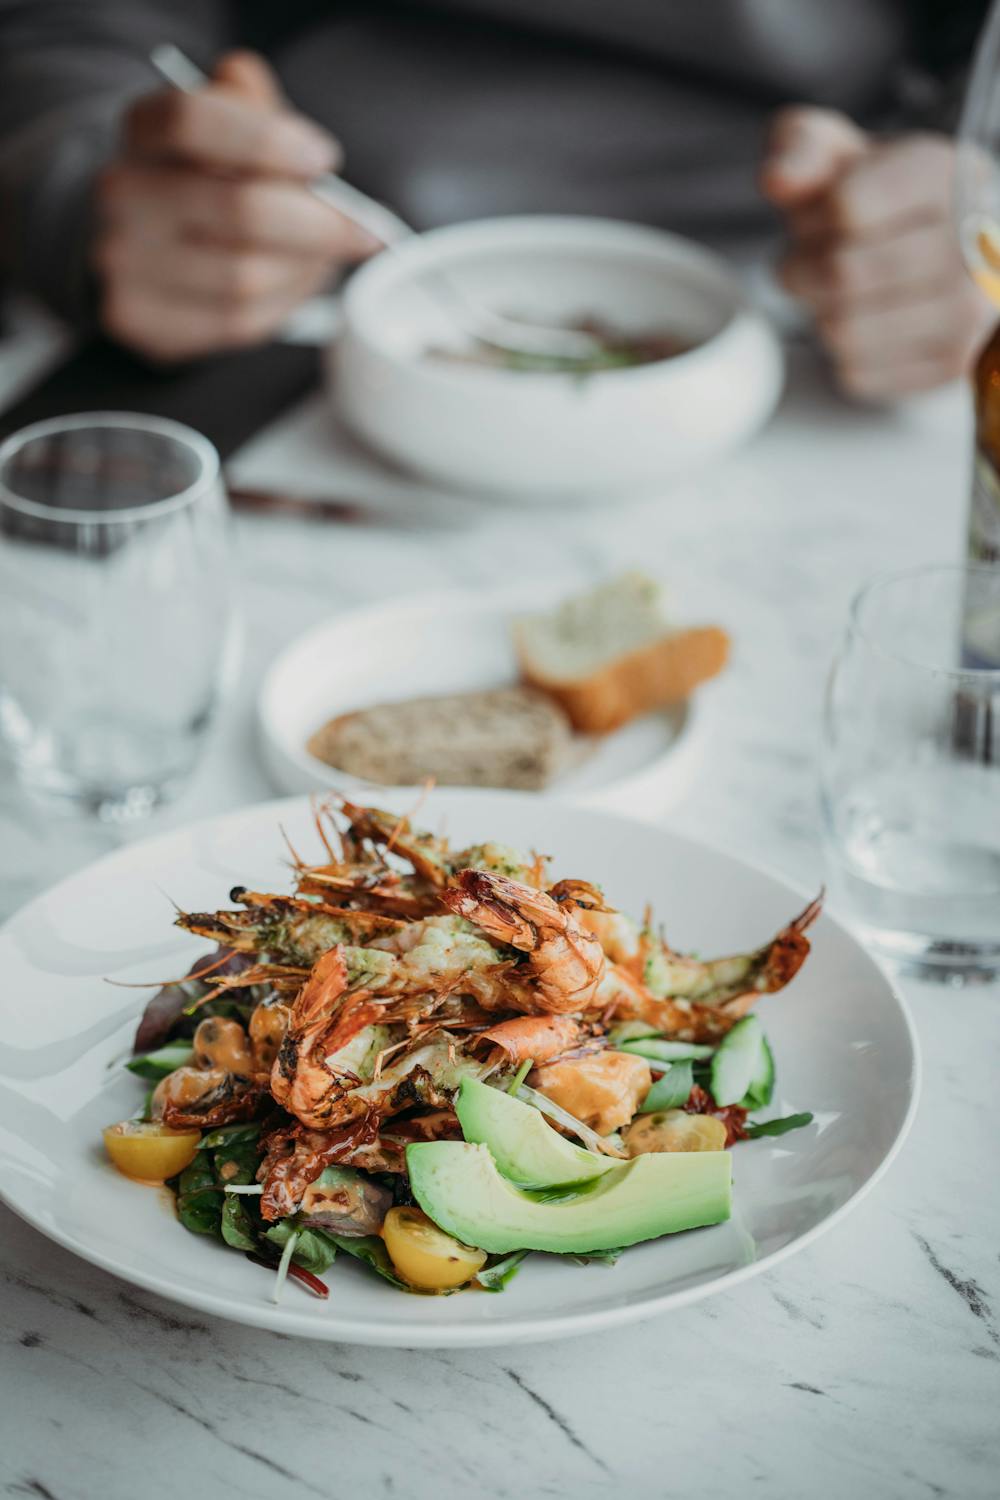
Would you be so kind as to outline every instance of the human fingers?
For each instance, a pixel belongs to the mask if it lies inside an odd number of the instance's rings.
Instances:
[[[247,98],[231,86],[209,86],[192,94],[169,88],[141,97],[127,110],[123,124],[123,142],[126,155],[150,161],[176,161],[210,169],[255,174],[308,178],[336,168],[342,153],[332,136],[313,122],[287,108],[263,107],[258,97]]]
[[[155,362],[174,362],[259,343],[277,330],[295,308],[322,284],[322,274],[312,267],[274,297],[239,303],[230,300],[226,305],[152,285],[146,280],[115,279],[106,284],[100,310],[101,326],[114,338]]]
[[[789,220],[793,235],[801,241],[829,239],[833,237],[860,239],[922,222],[951,222],[954,185],[955,147],[946,137],[928,134],[910,136],[891,144],[875,148],[846,169],[829,190],[812,201],[796,207]]]
[[[911,226],[870,238],[812,241],[796,245],[782,261],[778,273],[785,290],[819,312],[916,289],[930,290],[966,277],[956,238],[949,223],[931,223]]]
[[[325,255],[332,261],[352,263],[365,258],[381,246],[377,240],[327,203],[313,196],[303,185],[269,179],[229,179],[178,166],[124,162],[108,167],[97,182],[98,211],[106,228],[148,239],[188,237],[245,248],[299,255]]]
[[[853,394],[886,397],[920,387],[913,372],[920,370],[923,376],[936,371],[935,385],[966,373],[980,343],[996,313],[972,284],[947,289],[934,296],[911,297],[819,317],[817,327],[821,339],[832,357],[840,383]]]
[[[287,105],[277,76],[263,57],[256,52],[240,49],[225,54],[218,61],[212,72],[212,82],[221,88],[231,90],[248,100],[255,101],[263,107],[283,108]]]
[[[843,113],[806,106],[794,106],[779,111],[772,120],[764,158],[759,171],[759,186],[766,197],[779,208],[789,208],[827,190],[846,166],[858,159],[869,149],[869,137]]]
[[[97,242],[92,262],[107,282],[143,283],[163,294],[185,296],[230,308],[242,308],[273,300],[301,284],[303,279],[327,280],[332,272],[328,257],[300,257],[173,238],[147,239],[132,235],[108,235]]]
[[[837,368],[835,372],[838,385],[845,394],[865,403],[892,403],[908,396],[931,391],[962,377],[966,372],[966,365],[942,354],[911,358],[869,366],[849,366]]]

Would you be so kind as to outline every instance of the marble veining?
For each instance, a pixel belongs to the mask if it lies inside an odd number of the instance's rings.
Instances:
[[[600,1497],[629,1482],[654,1495],[712,1490],[779,1497],[984,1497],[996,1495],[1000,1396],[1000,1226],[994,1098],[1000,1069],[997,988],[955,991],[906,985],[925,1057],[924,1099],[910,1139],[890,1173],[845,1221],[800,1255],[736,1290],[644,1323],[567,1342],[477,1351],[392,1351],[303,1342],[191,1314],[80,1262],[1,1209],[0,1268],[4,1289],[0,1471],[6,1494],[70,1500],[229,1494],[251,1497]],[[852,591],[871,571],[960,555],[970,440],[965,393],[957,388],[891,412],[860,411],[834,400],[812,356],[797,350],[780,415],[751,447],[661,499],[557,512],[411,497],[398,484],[379,496],[370,520],[340,525],[240,518],[235,531],[248,642],[244,670],[197,776],[150,832],[271,795],[253,747],[252,698],[261,670],[294,635],[329,612],[400,592],[557,575],[574,584],[632,564],[654,565],[673,581],[681,614],[727,622],[737,646],[731,671],[705,695],[704,762],[685,799],[669,813],[671,826],[767,864],[808,886],[821,877],[812,771],[824,675]],[[102,830],[40,820],[8,781],[0,781],[0,913],[104,851],[114,837]],[[244,482],[298,477],[318,495],[338,482],[318,399],[259,438],[238,465]],[[661,817],[653,798],[638,814]]]

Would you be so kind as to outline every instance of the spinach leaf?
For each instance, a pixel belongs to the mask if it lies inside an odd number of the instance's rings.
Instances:
[[[219,1127],[210,1131],[204,1135],[200,1144],[202,1149],[216,1150],[221,1147],[235,1145],[257,1140],[261,1127],[259,1122],[248,1122]]]
[[[770,1136],[780,1136],[793,1130],[806,1126],[813,1121],[814,1115],[810,1112],[804,1112],[766,1122],[749,1122],[745,1129],[745,1135],[749,1138],[754,1138]]]
[[[298,1238],[292,1258],[293,1262],[315,1275],[319,1275],[326,1271],[336,1258],[338,1242],[320,1230],[299,1228],[294,1216],[276,1222],[269,1227],[263,1238],[283,1249],[292,1233],[298,1234]]]
[[[254,1141],[222,1147],[213,1153],[216,1177],[219,1183],[224,1186],[231,1184],[249,1184],[254,1182],[261,1156],[258,1144]]]
[[[338,1248],[366,1263],[371,1269],[400,1289],[412,1293],[415,1289],[397,1276],[383,1241],[378,1235],[359,1237],[329,1236]]]
[[[254,1223],[245,1201],[241,1196],[233,1194],[224,1195],[220,1227],[222,1237],[227,1245],[240,1250],[253,1251],[257,1250],[257,1236]]]
[[[193,1162],[170,1184],[175,1191],[177,1215],[183,1225],[193,1233],[218,1235],[237,1249],[257,1248],[256,1205],[248,1202],[240,1195],[224,1195],[223,1188],[228,1184],[249,1184],[254,1182],[261,1155],[260,1147],[256,1137],[260,1127],[239,1125],[210,1132],[203,1138]]]
[[[182,1042],[169,1044],[149,1053],[133,1057],[125,1064],[126,1068],[134,1074],[144,1079],[157,1082],[171,1073],[176,1069],[190,1064],[194,1054],[188,1044]]]
[[[234,1015],[242,1019],[252,1009],[254,998],[251,989],[232,990],[225,996],[189,1015],[189,1008],[222,978],[237,974],[252,966],[255,961],[254,955],[234,951],[219,945],[212,953],[196,958],[184,979],[164,985],[148,1002],[134,1040],[134,1051],[138,1054],[149,1054],[173,1038],[191,1037],[199,1021],[206,1015]]]
[[[475,1280],[484,1290],[495,1293],[503,1291],[512,1278],[516,1275],[522,1262],[531,1252],[527,1250],[519,1250],[511,1253],[500,1259],[494,1259],[492,1264],[487,1264],[477,1273]]]
[[[218,1017],[238,1020],[246,1027],[257,1002],[252,990],[249,986],[246,990],[232,991],[227,996],[199,1005],[189,1016],[186,1012],[178,1024],[178,1032],[192,1037],[200,1021],[208,1017]],[[248,996],[246,1000],[233,997]]]
[[[675,1062],[660,1078],[655,1081],[640,1108],[640,1114],[681,1107],[687,1101],[693,1086],[693,1072],[691,1060]]]
[[[200,1149],[192,1161],[177,1178],[177,1215],[183,1225],[193,1233],[220,1235],[223,1204],[223,1194],[217,1183],[210,1153]]]

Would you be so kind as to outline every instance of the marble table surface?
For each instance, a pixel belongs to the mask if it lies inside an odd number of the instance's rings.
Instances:
[[[2,1209],[0,1259],[4,1290],[0,1472],[8,1494],[79,1500],[188,1495],[421,1497],[596,1496],[629,1482],[654,1495],[712,1491],[795,1497],[983,1497],[997,1493],[1000,1374],[1000,1232],[995,1095],[1000,1069],[997,988],[950,989],[905,985],[924,1051],[924,1099],[910,1140],[888,1176],[848,1219],[800,1255],[734,1291],[637,1326],[567,1342],[483,1351],[410,1352],[300,1342],[192,1314],[81,1263]],[[547,512],[412,496],[390,483],[366,519],[350,524],[257,517],[237,520],[238,570],[247,641],[244,669],[198,773],[178,801],[149,824],[154,831],[270,795],[253,743],[252,702],[261,671],[290,638],[329,612],[412,589],[558,576],[582,582],[637,562],[668,573],[684,611],[727,622],[737,642],[731,671],[705,694],[706,731],[698,776],[677,804],[636,809],[809,883],[820,879],[813,764],[824,674],[854,588],[876,569],[959,557],[964,532],[969,440],[966,393],[956,388],[887,413],[852,409],[833,395],[815,358],[800,346],[791,360],[789,390],[776,420],[750,447],[656,501]],[[36,890],[111,846],[112,832],[43,818],[0,782],[0,911],[9,913]],[[236,466],[242,480],[280,478],[341,496],[364,479],[331,445],[320,399],[261,436]],[[0,348],[8,389],[21,366]]]

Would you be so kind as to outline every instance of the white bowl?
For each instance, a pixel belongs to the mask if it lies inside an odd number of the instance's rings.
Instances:
[[[691,241],[654,229],[607,220],[563,217],[522,217],[478,222],[434,230],[373,259],[351,279],[344,298],[344,329],[332,352],[337,408],[357,435],[395,463],[448,487],[531,498],[576,498],[615,491],[643,492],[717,457],[756,431],[770,415],[781,391],[783,368],[781,350],[769,323],[751,307],[726,263]],[[626,333],[675,332],[695,345],[690,352],[656,363],[580,376],[463,365],[424,358],[426,349],[457,342],[443,299],[427,289],[426,273],[442,276],[476,301],[510,315],[557,323],[591,315]]]
[[[379,703],[421,695],[487,689],[515,682],[518,672],[509,625],[514,613],[549,603],[549,592],[536,586],[523,592],[426,594],[344,613],[319,624],[293,641],[269,668],[257,698],[257,725],[262,759],[277,789],[290,793],[335,790],[362,802],[384,800],[386,788],[339,771],[317,759],[305,748],[308,739],[330,716]],[[577,736],[579,754],[545,792],[625,812],[636,807],[662,812],[686,791],[698,769],[699,716],[694,699],[669,710],[649,714],[601,738]],[[567,589],[552,585],[551,602],[565,595]]]

